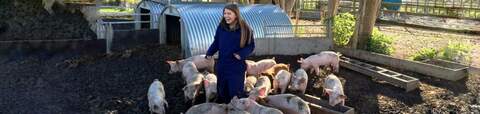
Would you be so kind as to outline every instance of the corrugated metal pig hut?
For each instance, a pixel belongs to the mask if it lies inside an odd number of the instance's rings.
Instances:
[[[185,3],[175,2],[172,4],[165,2],[158,2],[147,0],[143,0],[136,8],[135,13],[139,13],[162,14],[160,15],[156,15],[136,16],[135,21],[150,21],[150,23],[136,24],[136,28],[149,28],[154,29],[158,28],[160,32],[160,43],[173,44],[181,45],[183,53],[186,57],[192,56],[193,55],[204,54],[213,40],[215,30],[218,25],[223,14],[222,12],[225,5],[224,3]],[[240,5],[241,15],[254,31],[254,35],[255,39],[261,38],[265,38],[265,26],[282,25],[291,25],[290,19],[282,9],[274,5],[254,4],[256,5]],[[285,34],[282,36],[276,36],[276,38],[285,37],[293,37],[292,29],[283,27],[284,28],[272,29],[270,27],[268,31],[274,31],[277,33]]]

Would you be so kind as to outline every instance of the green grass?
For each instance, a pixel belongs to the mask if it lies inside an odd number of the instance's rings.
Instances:
[[[105,13],[132,13],[135,11],[131,8],[126,9],[122,8],[102,8],[98,10],[100,11],[98,12]]]
[[[140,2],[142,0],[104,0],[103,3],[107,3],[120,2],[126,2],[131,4],[135,4]]]
[[[436,49],[432,48],[424,48],[420,49],[420,51],[418,51],[408,59],[418,61],[428,60],[435,59],[433,58],[437,57],[438,51]]]

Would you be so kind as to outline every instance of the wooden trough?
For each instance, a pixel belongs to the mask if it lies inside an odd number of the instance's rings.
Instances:
[[[366,63],[356,60],[345,57],[342,56],[340,62],[341,66],[355,71],[384,81],[386,81],[391,84],[404,89],[408,92],[417,89],[419,85],[419,80],[416,78],[411,77],[407,75],[403,74],[380,67]]]
[[[312,114],[354,114],[354,108],[346,106],[343,106],[337,105],[334,107],[329,105],[328,102],[329,101],[326,101],[314,96],[306,94],[298,94],[297,96],[301,97],[304,100],[308,102],[309,102],[309,106]]]
[[[335,50],[346,56],[352,57],[374,63],[388,66],[400,69],[405,70],[411,71],[430,76],[447,80],[456,81],[466,77],[468,74],[468,66],[463,65],[451,62],[441,61],[443,62],[438,62],[434,64],[425,63],[395,58],[385,55],[375,53],[361,50],[356,50],[340,48],[335,49]]]

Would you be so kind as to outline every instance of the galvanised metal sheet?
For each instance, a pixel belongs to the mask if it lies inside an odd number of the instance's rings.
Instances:
[[[165,9],[165,5],[164,5],[160,3],[148,0],[143,0],[145,1],[141,1],[135,9],[135,21],[140,21],[140,17],[142,16],[138,15],[142,12],[140,12],[140,8],[146,9],[150,10],[150,28],[153,29],[158,29],[160,21],[159,22],[161,15],[162,11]],[[140,28],[141,23],[137,23],[135,24],[137,29],[141,29]]]
[[[179,13],[183,25],[180,25],[186,28],[182,32],[183,36],[182,39],[184,51],[187,56],[202,54],[206,53],[206,51],[212,42],[214,37],[215,31],[218,25],[223,14],[222,12],[225,4],[175,4],[170,8],[175,8]],[[240,8],[242,17],[249,25],[254,31],[254,38],[264,38],[264,26],[281,25],[291,25],[290,19],[283,10],[279,8],[274,5],[263,5],[260,4],[256,5],[241,5]],[[274,32],[284,34],[282,35],[276,36],[276,38],[287,37],[293,37],[293,32],[291,27],[279,27],[277,28],[270,28],[269,32],[274,31]]]
[[[168,14],[171,12],[163,12],[165,7],[163,3],[148,1],[143,1],[139,5],[136,10],[139,14],[138,8],[143,8],[150,9],[152,13],[162,13],[162,15],[176,15],[180,16],[181,25],[181,44],[186,57],[192,56],[193,55],[204,54],[213,41],[215,32],[218,25],[223,14],[224,3],[209,3],[205,4],[185,3],[171,4],[168,8],[179,14]],[[291,26],[277,27],[268,27],[268,30],[265,30],[264,26],[287,25],[291,25],[290,19],[282,9],[274,5],[260,4],[256,4],[254,5],[240,5],[241,15],[243,19],[247,22],[254,32],[254,38],[265,38],[265,32],[272,33],[277,33],[282,35],[276,35],[275,38],[289,37],[293,37],[293,31]],[[155,17],[153,15],[151,21],[159,22],[160,16]],[[165,28],[165,25],[160,25],[160,28]],[[157,28],[159,26],[151,26]]]

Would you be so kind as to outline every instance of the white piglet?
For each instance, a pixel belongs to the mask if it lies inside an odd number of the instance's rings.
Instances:
[[[195,105],[189,108],[185,114],[227,114],[227,105],[223,104],[211,103],[204,103],[196,105]]]
[[[264,106],[263,106],[259,104],[255,101],[251,99],[247,98],[245,98],[239,99],[235,96],[231,101],[229,105],[233,107],[234,109],[243,110],[248,112],[251,114],[284,114],[279,110],[277,109]]]
[[[278,93],[278,89],[280,89],[280,93],[284,94],[289,85],[291,78],[291,73],[285,70],[280,70],[275,77],[274,81],[273,82],[273,91],[276,93]]]
[[[196,65],[192,62],[187,62],[183,67],[182,72],[182,76],[184,79],[187,85],[188,84],[196,82],[200,83],[203,80],[198,80],[203,78],[203,74],[198,71]]]
[[[204,81],[203,82],[206,94],[205,93],[206,97],[206,102],[209,102],[215,99],[217,94],[217,78],[215,74],[209,73],[205,73]]]
[[[305,93],[307,87],[308,79],[308,75],[305,70],[301,69],[298,69],[292,76],[292,78],[289,89],[291,91],[299,92],[303,94]]]
[[[157,79],[155,79],[148,89],[148,93],[147,95],[149,103],[148,104],[150,113],[151,112],[153,112],[159,114],[165,114],[166,110],[166,107],[168,107],[168,103],[165,98],[165,93],[163,84]]]
[[[208,103],[203,103],[201,104],[195,105],[188,109],[186,113],[184,114],[249,114],[248,112],[232,108],[232,107],[226,104]]]
[[[255,100],[258,98],[263,98],[267,96],[268,96],[268,95],[271,91],[271,83],[270,79],[266,76],[260,76],[257,80],[257,84],[256,82],[255,87],[249,94],[249,98]]]
[[[310,73],[312,73],[312,68],[316,75],[320,75],[320,71],[319,66],[331,66],[333,71],[338,72],[339,68],[339,62],[341,54],[333,52],[334,51],[325,51],[318,54],[309,56],[305,59],[301,58],[297,61],[301,64],[301,68],[306,70],[310,70]]]
[[[165,61],[170,65],[170,69],[169,73],[171,74],[173,73],[182,71],[182,67],[183,67],[185,63],[189,62],[193,62],[199,70],[200,69],[206,69],[210,72],[213,72],[214,70],[214,66],[215,62],[214,59],[206,59],[205,57],[206,55],[202,54],[204,55],[198,55],[190,57],[186,59],[179,60],[173,61]]]
[[[247,67],[247,75],[260,75],[258,74],[262,73],[271,68],[276,64],[277,64],[275,60],[275,58],[271,58],[273,59],[264,59],[257,62],[250,61],[248,60],[246,61]]]
[[[266,97],[265,100],[266,105],[271,107],[279,109],[283,112],[287,114],[311,114],[310,109],[307,102],[302,99],[299,97],[292,94],[279,94],[277,95],[271,95]]]
[[[344,93],[342,84],[338,77],[332,74],[331,74],[327,76],[324,83],[324,93],[326,93],[329,97],[329,104],[332,106],[334,106],[340,103],[343,106],[347,97]]]
[[[184,78],[187,85],[183,88],[184,93],[186,102],[187,101],[192,100],[192,105],[195,101],[196,96],[198,96],[201,86],[202,82],[204,77],[202,73],[199,72],[196,68],[195,64],[192,63],[194,62],[188,62],[184,65],[182,75],[183,79]]]

